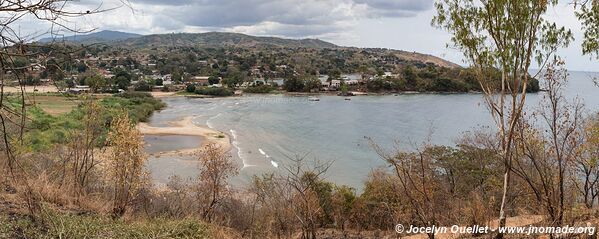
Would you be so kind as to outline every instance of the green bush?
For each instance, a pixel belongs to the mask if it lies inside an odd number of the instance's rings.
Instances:
[[[202,95],[221,96],[230,96],[234,94],[235,93],[231,90],[227,88],[219,87],[203,87],[195,90],[195,93],[198,94]]]
[[[192,84],[190,84],[186,86],[186,92],[193,93],[195,92],[196,88],[196,86]]]
[[[139,82],[135,84],[134,89],[136,91],[151,91],[152,89],[152,85],[151,85],[147,82],[143,80],[140,80]]]
[[[36,107],[29,108],[28,113],[29,120],[26,128],[25,141],[27,146],[34,151],[39,151],[47,149],[53,145],[65,143],[69,139],[71,131],[75,129],[83,129],[82,120],[84,117],[84,106],[79,106],[68,113],[57,116],[53,116]],[[102,107],[101,112],[101,118],[108,125],[117,111],[126,110],[134,123],[147,120],[152,114],[156,110],[162,109],[166,105],[161,101],[153,97],[148,93],[140,92],[125,92],[109,97],[104,98],[98,102]],[[102,142],[97,142],[101,145],[106,135],[101,135]]]
[[[274,90],[274,87],[267,85],[262,85],[258,86],[255,86],[246,88],[244,91],[244,92],[251,93],[269,93]]]

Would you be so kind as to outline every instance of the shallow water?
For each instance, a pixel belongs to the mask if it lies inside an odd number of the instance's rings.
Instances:
[[[169,151],[173,151],[187,149],[194,149],[199,147],[202,142],[202,138],[197,136],[170,135],[144,135],[145,147],[145,152],[149,154],[154,154],[160,152]]]
[[[154,126],[165,126],[170,121],[174,121],[191,115],[195,124],[206,126],[229,134],[234,149],[231,153],[242,169],[235,181],[239,183],[247,182],[251,176],[273,171],[279,171],[296,156],[304,156],[311,160],[334,161],[326,176],[331,181],[352,186],[360,189],[363,181],[371,170],[385,165],[370,145],[370,139],[386,149],[392,149],[396,146],[405,149],[412,149],[414,145],[430,138],[431,142],[437,144],[453,145],[463,132],[492,126],[491,119],[480,94],[415,94],[411,95],[362,96],[354,97],[349,101],[337,96],[320,96],[318,102],[309,101],[307,97],[301,97],[278,95],[251,95],[240,97],[211,99],[165,98],[168,107],[151,118],[150,124]],[[585,103],[589,112],[599,112],[599,88],[595,87],[591,80],[592,76],[599,76],[595,73],[572,72],[569,84],[565,92],[568,98],[580,97]],[[196,175],[187,162],[175,159],[165,167],[150,168],[152,172],[163,175],[176,173],[184,177]],[[537,107],[544,93],[528,94],[527,104],[529,108]],[[169,159],[161,158],[160,162]]]

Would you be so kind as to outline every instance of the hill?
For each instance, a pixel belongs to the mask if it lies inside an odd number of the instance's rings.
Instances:
[[[201,46],[224,47],[228,46],[243,47],[285,47],[296,48],[300,47],[311,48],[334,48],[338,47],[337,45],[317,39],[302,39],[298,40],[273,37],[265,37],[253,36],[237,33],[215,32],[209,32],[207,33],[187,33],[159,34],[149,35],[137,38],[120,41],[119,44],[122,44],[135,47],[179,46],[192,46],[196,47]]]
[[[67,36],[62,37],[58,36],[45,38],[39,40],[38,42],[44,43],[57,42],[75,42],[85,44],[102,43],[106,43],[120,40],[137,38],[143,35],[131,33],[116,31],[105,30],[103,31],[86,34]]]
[[[371,59],[362,59],[368,62],[378,59],[382,59],[391,57],[395,60],[417,63],[432,64],[443,67],[454,68],[459,68],[460,66],[456,64],[435,56],[420,53],[389,49],[369,48],[345,47],[321,40],[317,39],[292,39],[273,37],[252,36],[238,33],[220,32],[194,33],[182,33],[162,34],[142,35],[116,31],[105,30],[105,31],[82,35],[50,38],[45,38],[38,41],[42,43],[59,42],[75,42],[81,44],[85,44],[104,43],[116,47],[122,47],[140,50],[156,48],[186,48],[203,49],[212,48],[231,49],[235,48],[240,49],[247,49],[254,52],[263,52],[298,51],[303,52],[315,50],[328,50],[335,51],[334,55],[340,56],[344,55],[348,52],[363,52],[371,57]],[[321,58],[320,54],[311,54],[309,57]]]
[[[290,39],[274,37],[265,37],[253,36],[237,33],[212,32],[206,33],[187,33],[165,34],[157,34],[121,40],[112,43],[121,46],[126,46],[139,49],[144,48],[169,47],[185,47],[204,48],[208,47],[221,48],[248,48],[262,50],[278,51],[282,48],[295,49],[315,49],[317,50],[328,49],[340,52],[343,51],[366,51],[381,56],[392,56],[404,61],[414,62],[431,63],[439,66],[452,68],[459,67],[459,65],[431,55],[390,49],[381,49],[371,48],[365,49],[353,47],[344,47],[328,42],[317,39]]]

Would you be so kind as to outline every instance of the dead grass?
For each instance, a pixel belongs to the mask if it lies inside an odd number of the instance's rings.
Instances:
[[[55,93],[37,93],[35,94],[26,94],[26,104],[31,106],[35,105],[39,107],[47,113],[51,115],[55,116],[69,112],[79,105],[83,101],[81,96],[66,95]],[[111,95],[109,94],[94,94],[90,96],[96,99],[100,99]]]
[[[62,114],[69,112],[78,105],[82,101],[77,97],[70,97],[58,95],[37,95],[31,94],[27,96],[26,101],[28,105],[36,105],[49,114],[54,116]]]

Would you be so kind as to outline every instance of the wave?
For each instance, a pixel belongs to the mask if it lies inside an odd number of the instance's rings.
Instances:
[[[230,129],[230,133],[231,133],[233,139],[236,140],[237,138],[237,131],[236,131],[232,129]]]
[[[219,113],[216,115],[211,117],[206,120],[206,124],[209,128],[214,129],[213,124],[212,125],[211,121],[221,116],[222,114],[223,113]]]
[[[256,165],[249,164],[247,161],[247,158],[243,156],[241,147],[239,147],[239,144],[237,140],[237,133],[235,130],[231,129],[230,128],[230,132],[232,136],[233,141],[232,142],[233,147],[237,150],[237,154],[238,156],[241,160],[243,164],[242,170],[243,169],[245,169],[247,167],[252,167]]]
[[[270,158],[270,156],[264,152],[260,147],[259,149],[258,149],[261,154],[267,158]],[[278,166],[279,166],[277,162],[273,160],[270,160],[271,165],[276,168],[278,168]]]
[[[264,152],[261,148],[259,148],[259,152],[264,156],[267,158],[270,158],[270,156]]]

